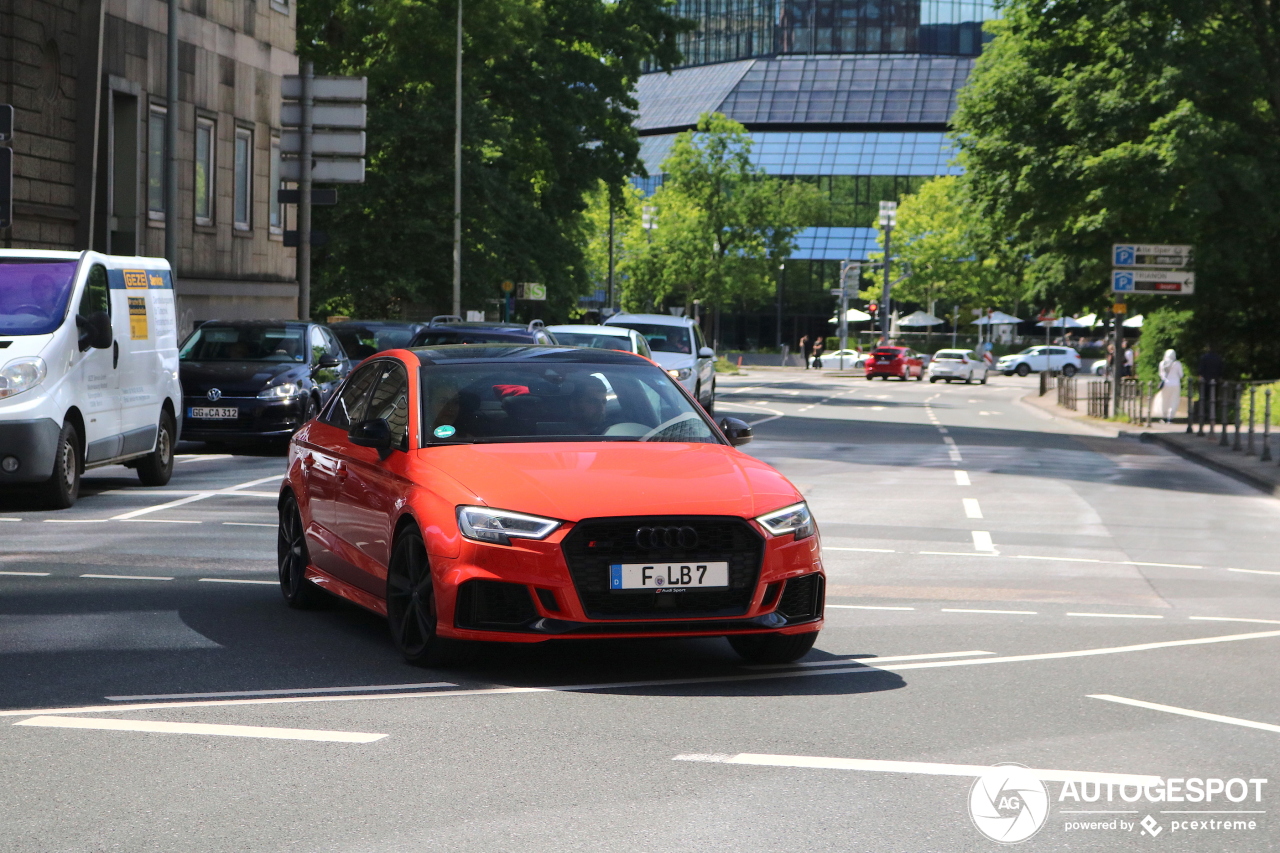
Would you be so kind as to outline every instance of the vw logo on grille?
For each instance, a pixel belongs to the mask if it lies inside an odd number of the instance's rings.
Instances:
[[[207,393],[208,400],[216,402],[222,398],[222,392],[217,388],[212,388]]]
[[[644,550],[673,549],[689,550],[698,547],[698,532],[690,526],[672,527],[641,527],[637,529],[635,537],[636,546]]]

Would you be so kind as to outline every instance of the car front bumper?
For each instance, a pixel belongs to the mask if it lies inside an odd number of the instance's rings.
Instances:
[[[0,484],[36,483],[48,480],[52,474],[61,426],[53,419],[43,418],[30,420],[0,421],[0,462],[8,456],[18,459],[18,468],[10,474],[0,469]]]
[[[307,400],[306,395],[280,400],[270,400],[255,398],[224,398],[213,403],[204,397],[184,397],[181,439],[199,441],[226,441],[289,437],[303,424]],[[191,416],[192,408],[232,407],[239,409],[235,419],[218,419],[198,418]]]

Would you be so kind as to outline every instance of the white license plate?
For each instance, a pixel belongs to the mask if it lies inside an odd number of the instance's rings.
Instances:
[[[238,416],[238,407],[191,407],[189,410],[189,416],[198,419],[236,419]]]
[[[615,590],[727,587],[729,583],[728,562],[684,563],[667,563],[657,562],[649,564],[614,564],[610,566],[610,589]]]

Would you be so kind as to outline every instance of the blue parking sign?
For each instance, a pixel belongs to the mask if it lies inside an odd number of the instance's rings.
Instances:
[[[1135,264],[1136,260],[1136,255],[1135,246],[1131,245],[1123,245],[1117,244],[1113,246],[1113,266],[1130,266]]]
[[[1112,291],[1117,293],[1134,292],[1135,288],[1135,277],[1133,272],[1125,270],[1113,270]]]

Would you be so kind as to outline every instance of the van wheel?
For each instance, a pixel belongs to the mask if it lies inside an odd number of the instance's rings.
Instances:
[[[71,507],[77,501],[80,485],[80,437],[74,423],[68,422],[63,425],[56,446],[52,476],[38,487],[44,505],[54,509],[63,509]]]
[[[794,662],[809,652],[815,642],[819,632],[815,631],[810,633],[790,635],[775,634],[727,636],[727,640],[735,652],[751,663],[764,664],[778,664]]]
[[[159,422],[155,448],[146,456],[138,460],[136,469],[139,480],[143,485],[156,487],[165,485],[170,481],[174,464],[174,435],[176,431],[173,418],[169,411],[163,411]]]

